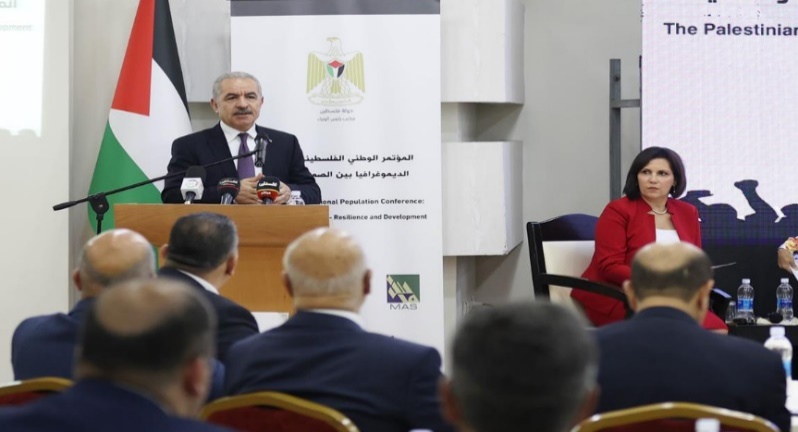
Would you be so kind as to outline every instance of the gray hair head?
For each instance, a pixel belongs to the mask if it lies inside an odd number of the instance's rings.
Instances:
[[[256,83],[258,91],[258,95],[263,96],[261,85],[259,81],[256,77],[251,74],[245,72],[237,71],[231,71],[223,74],[216,78],[213,84],[212,91],[212,95],[213,99],[218,101],[221,94],[221,88],[222,82],[228,79],[251,79]]]

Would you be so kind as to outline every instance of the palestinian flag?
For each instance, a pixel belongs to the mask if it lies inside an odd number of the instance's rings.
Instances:
[[[168,0],[140,0],[116,89],[90,187],[89,195],[105,191],[166,174],[167,165],[171,155],[171,143],[175,139],[191,132],[185,88],[177,49]],[[114,227],[113,205],[117,203],[160,203],[160,191],[164,182],[158,182],[107,197],[112,209],[105,216],[102,226],[104,230]],[[95,214],[89,205],[89,220],[96,231]]]

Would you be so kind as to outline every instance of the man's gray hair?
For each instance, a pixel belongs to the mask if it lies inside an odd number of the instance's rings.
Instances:
[[[259,81],[256,77],[251,74],[245,72],[237,71],[231,71],[233,72],[228,72],[221,75],[214,81],[212,89],[212,95],[213,99],[218,101],[221,94],[221,88],[222,82],[228,79],[251,79],[256,83],[258,91],[258,95],[263,96],[261,85]]]
[[[363,287],[363,279],[368,269],[365,259],[362,255],[351,267],[347,272],[332,278],[324,279],[319,279],[308,275],[293,266],[290,261],[290,257],[296,243],[292,243],[287,249],[283,258],[283,267],[297,294],[302,295],[321,295],[350,294],[362,291]]]
[[[111,275],[104,274],[96,269],[92,264],[88,256],[88,248],[84,247],[78,260],[78,270],[84,279],[84,283],[92,283],[102,287],[106,287],[123,282],[135,279],[152,277],[156,273],[155,260],[155,255],[152,248],[147,248],[146,254],[137,262],[125,271],[117,274]]]

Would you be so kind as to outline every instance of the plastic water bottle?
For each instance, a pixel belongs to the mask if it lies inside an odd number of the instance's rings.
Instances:
[[[777,310],[782,316],[785,322],[792,321],[794,315],[792,306],[793,296],[793,289],[789,284],[788,278],[782,278],[776,292],[777,300]]]
[[[788,381],[792,379],[791,371],[792,355],[792,346],[789,340],[785,336],[785,328],[781,326],[774,326],[770,328],[770,336],[764,343],[764,347],[781,355],[786,374]]]
[[[750,279],[744,278],[737,291],[737,312],[738,316],[749,317],[754,318],[753,305],[754,307],[754,289],[750,283]]]
[[[305,205],[305,203],[301,196],[301,191],[296,190],[298,191],[291,191],[291,196],[288,202],[287,201],[287,205]]]
[[[721,424],[719,420],[715,418],[701,418],[696,421],[695,426],[695,432],[721,432]]]

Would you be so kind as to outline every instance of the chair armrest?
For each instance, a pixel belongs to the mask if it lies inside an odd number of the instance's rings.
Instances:
[[[584,278],[580,278],[562,275],[547,274],[543,274],[542,277],[546,284],[571,288],[590,292],[612,298],[623,303],[624,307],[627,312],[631,310],[629,306],[627,297],[621,290],[616,287],[588,280]]]
[[[714,287],[710,293],[710,297],[714,300],[722,300],[724,299],[728,301],[732,298],[732,296],[724,291]]]

